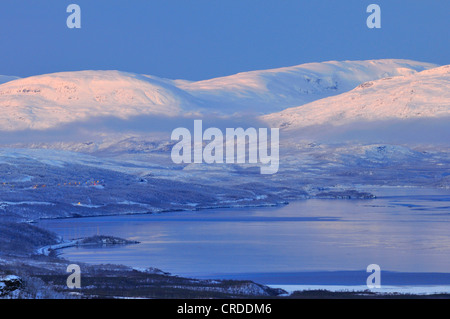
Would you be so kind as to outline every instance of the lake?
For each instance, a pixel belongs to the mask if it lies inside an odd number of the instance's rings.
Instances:
[[[450,190],[403,188],[378,188],[371,191],[378,197],[370,200],[312,199],[292,202],[288,205],[275,207],[214,209],[204,211],[49,220],[40,221],[38,225],[55,232],[67,239],[90,236],[97,234],[115,236],[142,242],[135,245],[100,248],[74,247],[62,250],[62,256],[72,261],[91,263],[123,264],[137,268],[155,267],[176,275],[201,278],[224,278],[251,279],[262,283],[295,284],[341,284],[354,285],[365,284],[366,267],[371,264],[378,264],[392,284],[450,284]]]

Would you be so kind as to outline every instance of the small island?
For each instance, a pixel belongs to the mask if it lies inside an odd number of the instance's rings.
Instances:
[[[316,198],[323,199],[374,199],[377,197],[376,196],[370,193],[366,192],[362,192],[354,190],[346,190],[344,191],[334,191],[322,192],[315,195]]]
[[[105,246],[118,245],[122,245],[139,244],[139,242],[137,241],[133,241],[120,238],[111,236],[95,235],[96,236],[87,237],[82,239],[77,242],[76,246],[92,245]]]

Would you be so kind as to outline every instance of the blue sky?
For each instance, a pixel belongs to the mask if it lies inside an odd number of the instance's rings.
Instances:
[[[440,64],[450,64],[449,18],[450,0],[423,1],[419,0],[347,0],[343,1],[329,0],[130,0],[70,0],[2,0],[0,4],[0,74],[24,76],[62,71],[93,69],[111,69],[156,75],[161,77],[197,80],[232,74],[244,71],[296,65],[301,63],[334,60],[356,60],[386,58],[404,58]],[[73,2],[81,6],[82,13],[82,29],[68,29],[66,25],[66,7]],[[367,29],[366,22],[367,16],[366,7],[372,3],[380,4],[382,11],[382,29]]]

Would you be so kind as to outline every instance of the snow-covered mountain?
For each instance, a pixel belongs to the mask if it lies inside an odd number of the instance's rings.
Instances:
[[[287,108],[304,104],[317,100],[349,91],[364,82],[393,76],[408,75],[428,69],[436,67],[434,64],[405,60],[387,59],[383,60],[353,61],[344,61],[340,62],[334,61],[318,63],[309,63],[296,66],[268,70],[245,72],[230,76],[195,82],[177,81],[178,86],[205,102],[205,106],[220,110],[225,113],[242,112],[271,113],[283,110]]]
[[[184,117],[194,115],[213,115],[228,116],[236,113],[267,114],[346,92],[364,82],[392,76],[407,76],[436,66],[432,64],[405,60],[371,60],[369,61],[356,61],[313,63],[271,70],[246,72],[226,77],[194,82],[179,80],[169,80],[151,76],[115,71],[86,71],[55,73],[13,80],[0,85],[0,130],[7,131],[54,128],[62,124],[86,120],[97,117],[113,117],[123,119],[143,115],[158,115],[174,117]]]
[[[374,81],[365,82],[349,92],[336,96],[323,99],[304,105],[287,109],[281,112],[263,116],[262,119],[275,127],[281,127],[289,130],[319,124],[341,125],[359,121],[375,121],[395,119],[436,118],[450,115],[450,64],[418,73],[394,77],[390,77]]]
[[[31,77],[8,82],[0,86],[0,126],[2,130],[39,129],[51,128],[59,124],[85,120],[93,117],[104,116],[111,116],[124,119],[133,116],[144,114],[154,114],[172,116],[179,115],[182,111],[188,111],[193,104],[192,99],[188,94],[172,85],[167,81],[154,77],[116,71],[80,71],[78,72],[65,72]]]

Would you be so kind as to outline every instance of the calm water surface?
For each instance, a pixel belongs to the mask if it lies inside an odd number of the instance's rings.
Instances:
[[[367,265],[375,263],[381,266],[382,270],[405,272],[450,272],[450,190],[394,189],[385,188],[374,191],[378,198],[371,200],[323,200],[313,199],[294,202],[286,206],[267,208],[219,209],[192,212],[181,212],[150,215],[136,215],[40,221],[39,225],[56,232],[66,239],[102,234],[137,240],[142,244],[110,248],[69,248],[63,250],[63,256],[73,261],[92,263],[117,263],[142,268],[155,267],[177,275],[197,277],[217,277],[221,275],[236,276],[240,274],[272,273],[272,274],[366,269]]]

